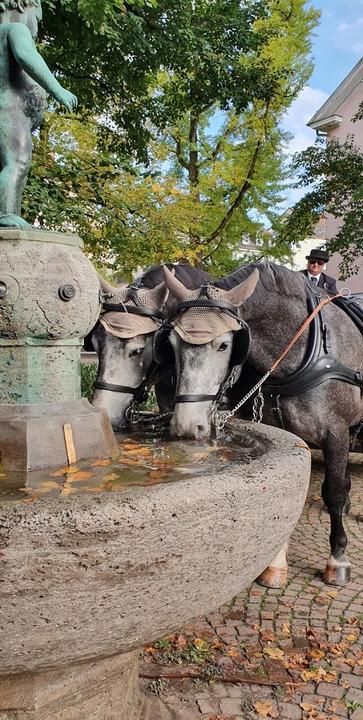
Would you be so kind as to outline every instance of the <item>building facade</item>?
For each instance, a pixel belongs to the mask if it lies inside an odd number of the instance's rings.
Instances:
[[[307,125],[318,133],[326,134],[328,140],[335,138],[344,143],[348,135],[353,136],[355,145],[363,150],[363,120],[353,123],[353,117],[357,112],[360,104],[363,100],[363,57],[347,76],[310,120]],[[358,274],[354,275],[342,282],[338,282],[338,287],[348,287],[354,292],[363,291],[363,257],[358,261],[359,269]],[[325,217],[325,241],[327,242],[336,235],[340,227],[339,220],[330,214]],[[328,264],[327,273],[335,277],[339,278],[339,264],[341,259],[339,255],[335,253]]]

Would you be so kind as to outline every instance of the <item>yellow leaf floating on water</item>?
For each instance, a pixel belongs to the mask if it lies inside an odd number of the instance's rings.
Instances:
[[[282,649],[274,647],[268,647],[263,650],[264,654],[269,656],[269,657],[273,659],[280,660],[284,657],[284,652]]]
[[[113,462],[110,460],[105,459],[101,459],[91,463],[91,467],[101,467],[110,465]]]
[[[60,489],[61,487],[62,486],[58,483],[54,481],[47,481],[40,484],[39,488],[40,491],[44,490],[45,491],[53,489]]]
[[[60,493],[61,496],[67,496],[69,495],[77,492],[75,488],[66,486],[67,487],[63,487]]]
[[[75,473],[79,471],[79,467],[75,465],[73,466],[68,466],[61,468],[56,471],[52,473],[50,473],[50,477],[61,477],[62,475]]]
[[[259,716],[266,717],[271,717],[275,718],[279,717],[279,713],[277,709],[274,708],[270,702],[264,701],[256,701],[254,704],[254,708]]]
[[[68,482],[80,481],[90,479],[88,478],[94,477],[94,474],[88,471],[79,471],[75,473],[68,480]]]
[[[105,475],[103,479],[107,481],[114,480],[115,480],[119,479],[119,475],[116,473],[111,473],[106,475]]]

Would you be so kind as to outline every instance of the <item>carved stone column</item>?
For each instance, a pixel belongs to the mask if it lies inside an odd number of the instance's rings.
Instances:
[[[83,458],[109,456],[115,453],[117,448],[107,415],[92,406],[80,396],[80,354],[83,338],[95,324],[100,310],[98,274],[82,251],[83,242],[77,235],[34,230],[0,229],[0,459],[8,470],[30,470],[54,466]]]

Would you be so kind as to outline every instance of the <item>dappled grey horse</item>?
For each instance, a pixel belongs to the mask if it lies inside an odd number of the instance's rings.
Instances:
[[[170,431],[176,437],[209,437],[216,399],[230,369],[234,340],[246,323],[251,333],[247,371],[243,368],[239,378],[229,390],[231,406],[235,406],[257,379],[267,373],[301,325],[319,301],[319,293],[299,274],[272,263],[251,263],[215,284],[218,288],[211,289],[209,307],[193,306],[200,296],[200,291],[191,293],[165,269],[164,274],[169,290],[180,304],[165,336],[165,328],[156,335],[156,355],[172,354],[175,365],[176,387],[175,409]],[[330,544],[331,548],[323,579],[330,584],[343,585],[349,581],[349,562],[345,554],[347,539],[342,520],[343,510],[349,494],[350,482],[347,470],[349,447],[349,429],[362,421],[363,411],[362,395],[363,341],[361,331],[340,307],[330,303],[324,307],[293,346],[271,377],[262,386],[264,403],[263,420],[268,424],[281,426],[303,438],[306,442],[322,449],[325,463],[325,477],[322,488],[322,496],[329,511],[331,524]],[[282,583],[286,574],[286,560],[283,551],[261,582],[275,588]],[[216,328],[211,337],[211,325],[216,316],[229,320]],[[235,330],[229,324],[233,317],[236,323]]]
[[[165,313],[169,313],[176,304],[175,298],[169,294],[164,281],[162,266],[154,266],[141,275],[129,286],[124,285],[115,287],[100,279],[105,296],[101,318],[93,330],[89,339],[97,353],[99,360],[98,374],[94,387],[92,404],[106,408],[115,431],[126,426],[126,413],[130,406],[141,402],[146,398],[148,389],[155,383],[156,395],[161,412],[172,410],[174,406],[173,396],[172,377],[168,369],[160,368],[153,360],[152,346],[154,333],[160,325]],[[194,268],[187,264],[168,265],[187,288],[194,288],[209,280],[210,276],[199,268]]]

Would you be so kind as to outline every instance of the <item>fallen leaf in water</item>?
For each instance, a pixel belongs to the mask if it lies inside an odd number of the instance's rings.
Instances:
[[[168,477],[168,471],[159,469],[155,470],[151,470],[147,475],[148,479],[147,484],[151,484],[159,482]]]
[[[134,458],[123,456],[119,460],[119,464],[122,465],[129,465],[133,466],[141,464],[140,463],[140,459],[138,458]]]
[[[82,492],[95,493],[93,494],[101,493],[103,489],[102,487],[86,486],[87,487],[82,487]],[[74,492],[77,490],[73,489],[73,493]]]
[[[264,654],[268,655],[269,657],[273,659],[280,660],[284,657],[284,652],[282,649],[275,647],[268,647],[263,649]]]
[[[71,474],[79,471],[79,467],[75,465],[74,466],[70,465],[59,469],[56,471],[52,473],[50,473],[50,477],[59,477],[66,474]]]
[[[125,443],[120,443],[120,448],[123,450],[128,451],[135,450],[139,450],[141,446],[138,443],[134,442],[123,442]]]
[[[138,447],[134,449],[122,449],[122,454],[121,461],[125,453],[128,456],[132,456],[136,455],[139,457],[149,457],[152,455],[152,451],[148,448],[139,446],[140,447]]]
[[[68,486],[64,486],[61,491],[60,494],[61,496],[65,496],[76,493],[77,492],[75,488]]]
[[[44,488],[44,492],[45,491],[52,489],[60,489],[61,487],[62,486],[58,483],[54,481],[44,481],[39,487],[39,489],[41,492]]]
[[[112,460],[106,459],[101,459],[91,463],[91,467],[96,467],[100,466],[101,467],[110,465],[112,462]]]
[[[119,479],[119,475],[116,473],[111,473],[109,474],[104,476],[104,480],[108,481],[115,480]]]
[[[94,477],[94,474],[88,471],[79,471],[75,473],[68,480],[68,482],[72,482],[84,480]]]
[[[269,717],[278,718],[279,714],[278,710],[273,707],[271,703],[263,701],[256,701],[254,704],[254,708],[259,716],[266,717],[271,716]]]
[[[209,453],[207,452],[193,452],[191,455],[191,460],[194,462],[196,462],[208,459],[209,457]]]

